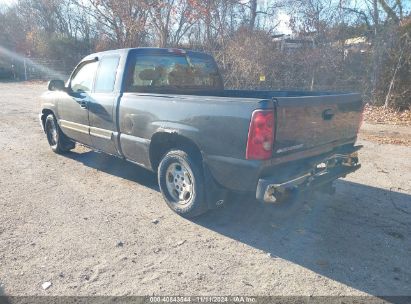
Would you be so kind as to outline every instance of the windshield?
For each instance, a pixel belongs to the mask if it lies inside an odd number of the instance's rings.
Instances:
[[[141,54],[134,54],[131,61],[128,73],[126,92],[142,92],[186,90],[222,90],[222,83],[217,66],[212,57],[205,55],[189,55],[163,54],[159,55]]]

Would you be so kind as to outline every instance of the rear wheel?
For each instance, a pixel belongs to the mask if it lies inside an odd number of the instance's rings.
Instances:
[[[65,153],[74,148],[74,143],[69,140],[62,132],[59,127],[56,119],[53,114],[49,114],[46,118],[45,122],[44,127],[48,142],[53,152],[60,154]]]
[[[184,151],[178,150],[170,150],[163,158],[160,163],[158,170],[158,180],[161,192],[168,206],[175,212],[183,217],[190,218],[200,215],[208,210],[205,198],[205,190],[202,166],[199,165],[199,160],[196,160]]]

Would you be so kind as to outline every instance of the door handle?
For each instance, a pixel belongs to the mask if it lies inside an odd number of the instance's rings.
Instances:
[[[83,109],[87,109],[88,107],[88,102],[86,101],[81,101],[80,103],[80,107]]]

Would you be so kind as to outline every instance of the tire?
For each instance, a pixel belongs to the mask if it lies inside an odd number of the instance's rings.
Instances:
[[[62,132],[60,128],[54,115],[50,114],[45,118],[44,128],[48,142],[53,152],[59,154],[63,154],[69,151],[75,147],[74,143],[69,140]]]
[[[169,208],[181,216],[188,218],[192,218],[200,215],[204,213],[208,210],[205,194],[205,189],[203,172],[202,168],[197,161],[186,152],[179,150],[171,150],[163,157],[158,168],[158,181],[162,195]]]

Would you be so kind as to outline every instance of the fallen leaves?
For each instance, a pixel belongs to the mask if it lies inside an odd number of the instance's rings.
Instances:
[[[377,107],[366,104],[364,111],[364,121],[367,122],[369,127],[360,129],[360,137],[366,140],[379,143],[380,144],[387,144],[411,146],[411,137],[409,132],[404,130],[411,126],[411,109],[403,112],[397,112],[391,109],[386,109],[383,107]],[[392,127],[393,125],[399,127]]]
[[[411,126],[411,109],[402,112],[398,112],[392,109],[388,108],[373,106],[366,104],[364,111],[364,121],[372,123],[383,124],[400,125]]]
[[[371,134],[365,133],[361,133],[360,135],[363,139],[381,144],[391,144],[396,145],[411,146],[411,140],[408,138],[391,137],[389,136]]]

